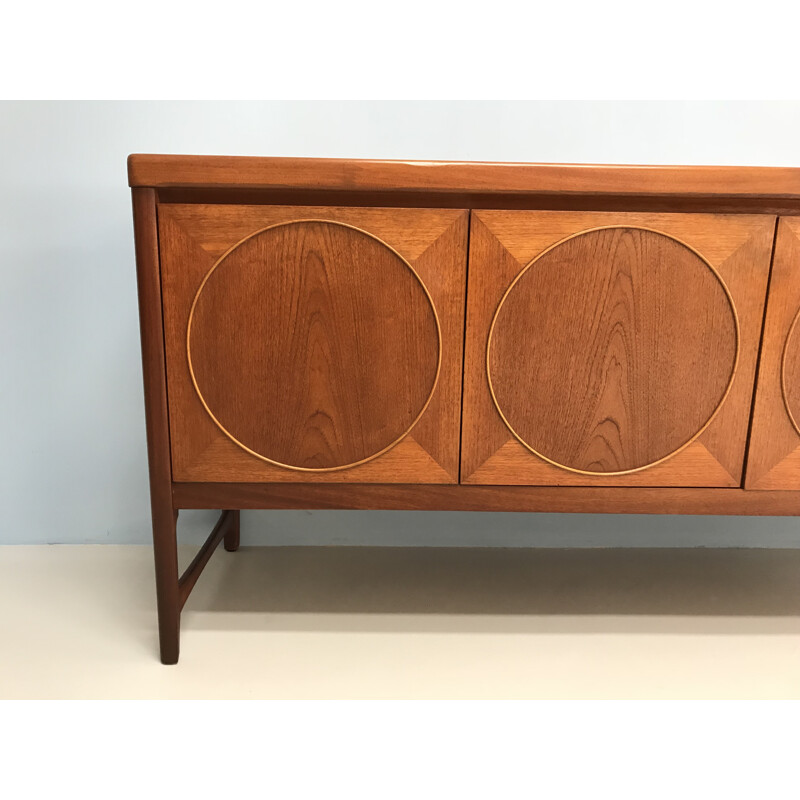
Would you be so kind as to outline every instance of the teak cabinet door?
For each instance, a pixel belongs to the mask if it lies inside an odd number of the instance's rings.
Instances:
[[[757,384],[752,431],[748,453],[745,488],[752,489],[800,490],[800,323],[800,218],[782,217],[778,223]]]
[[[461,481],[471,484],[736,487],[741,483],[775,217],[746,215],[601,213],[480,210],[472,212],[467,311]]]
[[[158,215],[173,480],[180,482],[299,482],[454,483],[458,481],[461,378],[468,211],[454,210],[163,204]]]

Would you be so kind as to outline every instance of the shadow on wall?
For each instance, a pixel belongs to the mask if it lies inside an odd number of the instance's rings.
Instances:
[[[652,515],[617,515],[392,511],[248,511],[242,513],[242,545],[341,545],[419,547],[522,547],[526,548],[603,547],[734,547],[789,548],[800,547],[800,522],[794,517],[751,517]],[[214,525],[219,513],[214,511],[180,511],[179,538],[181,542],[199,545]],[[143,530],[139,541],[149,541],[149,530]]]

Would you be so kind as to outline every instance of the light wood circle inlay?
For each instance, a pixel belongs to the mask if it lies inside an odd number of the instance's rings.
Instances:
[[[487,347],[487,374],[494,403],[509,430],[525,447],[552,464],[574,472],[606,475],[636,472],[665,460],[686,447],[705,430],[723,403],[732,384],[738,359],[739,324],[732,298],[718,273],[696,250],[666,234],[640,227],[610,226],[580,232],[546,249],[522,270],[501,299],[490,329]]]
[[[431,297],[410,263],[386,243],[371,234],[347,224],[325,220],[296,220],[259,230],[230,248],[207,273],[194,299],[187,327],[187,354],[194,387],[211,418],[228,437],[252,455],[279,466],[310,472],[343,469],[371,460],[390,449],[410,432],[429,404],[435,390],[441,362],[441,330]]]
[[[789,331],[784,348],[781,373],[781,380],[783,399],[789,417],[796,431],[800,434],[800,335],[798,335],[800,311],[797,312]]]

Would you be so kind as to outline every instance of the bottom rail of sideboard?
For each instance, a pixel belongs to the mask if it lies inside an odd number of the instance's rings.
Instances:
[[[800,491],[764,491],[733,488],[613,487],[494,486],[418,484],[306,484],[232,483],[172,483],[173,506],[177,509],[321,509],[390,510],[509,511],[514,512],[677,514],[702,515],[766,515],[787,516],[800,515]]]

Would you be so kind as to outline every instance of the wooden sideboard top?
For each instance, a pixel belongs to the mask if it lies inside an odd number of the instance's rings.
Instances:
[[[375,160],[314,158],[132,154],[128,159],[129,184],[133,187],[181,188],[361,191],[510,194],[632,195],[642,197],[677,196],[705,198],[800,199],[800,168],[708,166],[652,166]]]

